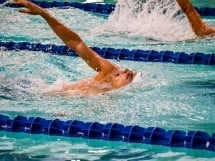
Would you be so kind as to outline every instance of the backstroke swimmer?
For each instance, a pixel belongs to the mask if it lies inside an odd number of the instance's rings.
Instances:
[[[79,95],[83,96],[86,95],[90,95],[102,93],[120,88],[125,86],[132,82],[136,80],[139,73],[132,70],[127,69],[123,69],[110,62],[109,60],[103,58],[85,44],[79,36],[73,31],[65,26],[52,16],[44,9],[33,3],[27,0],[14,0],[14,3],[26,7],[26,8],[18,10],[23,13],[27,13],[33,15],[39,15],[46,20],[46,21],[52,29],[65,44],[76,52],[91,68],[97,72],[95,76],[86,80],[75,82],[64,82],[62,89],[55,89],[49,92],[50,94],[69,95]]]
[[[14,3],[26,7],[26,8],[18,10],[23,13],[27,13],[33,15],[39,15],[46,20],[48,24],[52,29],[65,44],[76,52],[91,68],[97,72],[95,76],[86,80],[84,80],[72,83],[73,82],[64,82],[63,87],[57,90],[56,89],[50,92],[51,94],[70,95],[90,95],[102,93],[109,91],[118,89],[127,85],[140,79],[140,74],[135,71],[128,69],[123,69],[117,66],[108,60],[103,58],[85,44],[79,36],[79,35],[67,27],[65,26],[52,16],[44,9],[33,3],[27,0],[14,0]],[[177,0],[178,3],[187,16],[190,22],[193,29],[197,36],[204,36],[211,35],[215,34],[215,28],[209,26],[204,23],[199,15],[193,7],[189,0]]]

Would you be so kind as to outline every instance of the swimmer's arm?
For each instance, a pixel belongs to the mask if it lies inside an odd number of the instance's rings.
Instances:
[[[46,12],[42,12],[41,16],[46,20],[49,25],[53,30],[62,40],[66,45],[74,50],[80,57],[86,61],[86,63],[96,71],[98,72],[108,69],[106,68],[115,67],[109,61],[105,59],[100,56],[85,44],[82,40],[79,35],[67,27],[62,24],[49,14],[45,11]]]
[[[20,12],[36,15],[39,15],[43,17],[47,22],[52,29],[61,39],[65,44],[76,52],[77,52],[80,57],[85,60],[88,65],[98,72],[105,72],[103,73],[109,72],[115,68],[116,68],[114,64],[112,64],[109,60],[105,59],[100,56],[85,44],[81,39],[79,35],[67,27],[65,26],[52,16],[44,9],[26,0],[15,0],[15,3],[26,7],[26,9],[21,9]]]
[[[213,34],[215,33],[215,27],[208,26],[206,23],[204,23],[199,14],[194,8],[191,3],[190,0],[177,0],[177,1],[179,5],[186,15],[187,16],[190,23],[193,29],[193,30],[197,36],[204,36],[208,35]]]

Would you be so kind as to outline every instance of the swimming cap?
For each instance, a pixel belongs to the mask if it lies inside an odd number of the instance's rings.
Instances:
[[[132,83],[138,82],[142,80],[142,72],[138,72],[135,76],[132,81]]]

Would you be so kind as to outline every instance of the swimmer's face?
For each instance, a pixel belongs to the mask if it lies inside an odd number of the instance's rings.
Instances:
[[[131,83],[134,78],[136,74],[137,73],[133,71],[128,69],[121,69],[119,68],[115,70],[111,73],[111,81],[110,79],[111,84],[115,87],[113,88],[119,88],[128,84]]]

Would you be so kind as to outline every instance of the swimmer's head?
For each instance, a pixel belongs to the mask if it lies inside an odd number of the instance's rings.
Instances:
[[[120,88],[130,83],[132,83],[132,82],[135,77],[137,73],[137,72],[127,69],[121,68],[116,68],[113,70],[105,76],[105,82],[110,83],[114,89]]]

